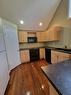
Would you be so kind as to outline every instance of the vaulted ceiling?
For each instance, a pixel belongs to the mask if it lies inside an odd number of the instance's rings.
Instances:
[[[18,28],[18,29],[27,30],[38,30],[42,31],[46,29],[48,26],[58,6],[61,0],[0,0],[0,16],[16,24],[17,24]],[[24,24],[22,25],[20,24],[20,20],[23,20],[24,22]],[[39,26],[40,21],[41,22],[44,24],[41,26]]]

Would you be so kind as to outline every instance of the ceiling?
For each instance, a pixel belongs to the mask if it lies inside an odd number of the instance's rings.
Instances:
[[[18,29],[25,30],[35,30],[40,31],[38,30],[43,31],[48,27],[48,26],[58,6],[61,0],[0,0],[0,16],[16,24],[17,24],[18,28]],[[24,25],[22,25],[18,22],[21,20],[25,21],[24,22]],[[42,22],[44,24],[41,26],[37,25],[40,23],[38,22]]]

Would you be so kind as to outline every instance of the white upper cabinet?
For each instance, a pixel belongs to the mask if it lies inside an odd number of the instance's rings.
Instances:
[[[69,11],[68,17],[71,18],[71,0],[69,0],[69,6],[68,4],[69,8],[69,10],[68,13]]]

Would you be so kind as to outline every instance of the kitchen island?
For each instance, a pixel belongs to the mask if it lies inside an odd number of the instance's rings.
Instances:
[[[71,60],[69,59],[70,60],[59,62],[61,63],[55,64],[54,64],[46,66],[41,67],[41,68],[48,79],[50,83],[51,83],[58,93],[58,95],[71,95]]]

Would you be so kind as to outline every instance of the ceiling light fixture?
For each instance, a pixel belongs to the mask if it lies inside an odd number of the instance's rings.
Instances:
[[[39,26],[42,26],[44,24],[41,22],[40,21]]]
[[[20,24],[22,24],[23,26],[24,22],[23,20],[22,20],[20,20]]]

